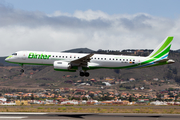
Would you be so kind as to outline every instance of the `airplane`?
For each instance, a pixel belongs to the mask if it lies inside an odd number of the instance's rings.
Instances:
[[[99,68],[106,69],[126,69],[143,68],[156,66],[161,65],[170,64],[176,62],[173,60],[168,58],[168,56],[171,45],[173,38],[172,36],[169,36],[165,39],[164,39],[150,55],[146,57],[138,56],[117,55],[97,54],[91,53],[87,54],[81,53],[73,53],[57,52],[53,52],[33,51],[19,51],[14,53],[10,56],[5,59],[6,62],[13,63],[21,65],[22,69],[19,71],[24,72],[23,65],[46,65],[53,66],[54,70],[61,71],[76,72],[77,70],[79,71],[79,75],[82,76],[88,77],[89,75],[88,70],[101,69]]]

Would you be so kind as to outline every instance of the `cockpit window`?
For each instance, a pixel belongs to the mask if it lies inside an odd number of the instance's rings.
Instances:
[[[17,55],[17,53],[13,53],[12,55]]]

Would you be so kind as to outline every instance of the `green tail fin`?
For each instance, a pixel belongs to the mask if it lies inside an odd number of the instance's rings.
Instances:
[[[154,58],[163,58],[163,59],[168,57],[169,52],[171,45],[171,41],[172,43],[173,37],[172,36],[168,36],[162,43],[161,41],[161,45],[160,43],[156,49],[154,49],[154,51],[147,57]]]

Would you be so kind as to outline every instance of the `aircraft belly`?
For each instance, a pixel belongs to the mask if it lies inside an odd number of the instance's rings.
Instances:
[[[55,60],[43,60],[43,64],[53,64]]]
[[[42,60],[36,59],[30,59],[26,60],[26,63],[31,63],[42,64],[44,62]]]
[[[119,62],[102,62],[97,64],[99,64],[99,66],[104,67],[122,67],[131,65],[133,64]]]

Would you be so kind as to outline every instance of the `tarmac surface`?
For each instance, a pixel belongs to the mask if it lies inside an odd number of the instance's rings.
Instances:
[[[131,113],[100,113],[95,114],[97,113],[90,114],[92,113],[37,113],[19,112],[0,112],[0,120],[180,120],[180,114],[145,114],[137,113],[139,114]]]

